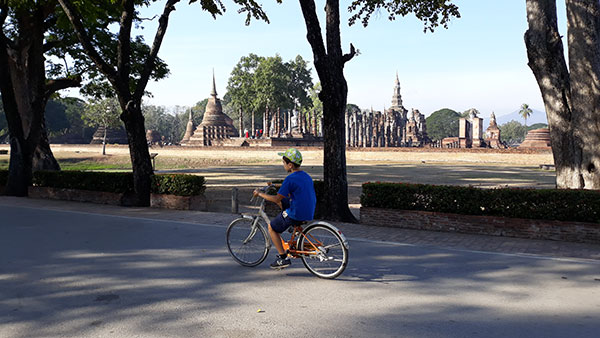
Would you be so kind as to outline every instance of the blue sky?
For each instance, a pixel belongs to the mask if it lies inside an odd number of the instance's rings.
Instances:
[[[408,109],[415,108],[427,115],[438,109],[447,107],[459,111],[476,108],[487,118],[493,110],[497,116],[508,114],[518,109],[522,103],[528,103],[532,108],[543,111],[543,103],[534,76],[528,67],[523,35],[527,28],[525,0],[455,0],[461,11],[461,18],[452,20],[448,29],[439,28],[433,33],[423,33],[423,24],[411,15],[388,22],[386,13],[375,15],[366,29],[359,24],[348,28],[346,5],[342,5],[342,45],[346,53],[351,42],[362,53],[346,64],[345,73],[349,88],[348,101],[364,108],[382,109],[391,105],[391,96],[397,71],[401,83],[404,106]],[[196,4],[189,5],[184,0],[171,15],[169,27],[159,55],[168,63],[171,70],[169,78],[149,84],[148,88],[154,95],[147,103],[169,106],[189,106],[209,96],[214,68],[218,93],[220,97],[224,94],[230,72],[241,57],[253,53],[263,56],[281,55],[285,61],[300,55],[312,65],[312,52],[305,36],[306,30],[298,2],[289,0],[278,6],[274,0],[263,0],[264,7],[271,20],[270,24],[254,21],[248,26],[244,25],[245,16],[237,13],[237,9],[231,1],[225,0],[226,14],[215,20]],[[155,24],[145,24],[146,40],[151,43],[155,29]],[[158,5],[142,11],[148,17],[162,10],[162,1]],[[559,7],[560,32],[565,35],[564,8]],[[317,8],[322,10],[324,1],[317,0]],[[319,81],[313,69],[313,82]]]

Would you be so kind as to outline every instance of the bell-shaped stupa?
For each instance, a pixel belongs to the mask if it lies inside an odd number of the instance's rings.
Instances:
[[[221,101],[217,96],[214,73],[213,74],[213,78],[212,89],[206,107],[202,122],[195,130],[187,143],[189,145],[206,146],[217,145],[219,144],[218,140],[222,140],[228,138],[235,137],[239,134],[237,130],[233,125],[233,120],[223,113]]]

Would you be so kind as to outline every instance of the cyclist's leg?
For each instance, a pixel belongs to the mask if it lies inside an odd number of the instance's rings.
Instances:
[[[286,254],[282,244],[281,235],[279,235],[289,227],[288,223],[281,212],[276,217],[272,219],[270,223],[268,228],[269,232],[272,242],[280,255]]]
[[[274,230],[273,229],[269,223],[269,232],[272,242],[280,255],[282,255],[286,252],[284,250],[280,233],[279,233]]]

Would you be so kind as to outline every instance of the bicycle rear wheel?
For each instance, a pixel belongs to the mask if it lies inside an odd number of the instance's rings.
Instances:
[[[317,223],[307,227],[300,238],[298,244],[299,251],[309,251],[310,253],[301,255],[302,262],[311,273],[321,278],[332,279],[338,277],[346,268],[348,261],[348,250],[346,246],[345,241],[335,229],[325,224]]]
[[[234,259],[241,265],[252,267],[261,264],[267,257],[270,247],[268,238],[264,227],[260,224],[260,220],[254,225],[254,218],[238,218],[229,225],[226,232],[227,248]]]

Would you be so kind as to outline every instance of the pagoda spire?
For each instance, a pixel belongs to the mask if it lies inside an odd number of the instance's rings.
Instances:
[[[213,70],[213,78],[212,89],[210,95],[215,97],[217,96],[216,87],[214,71],[214,67]]]

